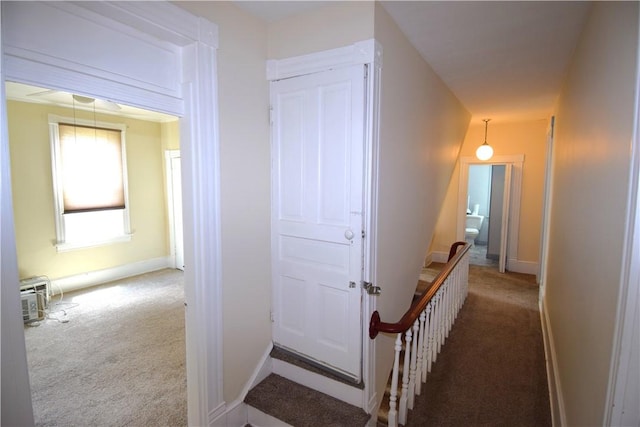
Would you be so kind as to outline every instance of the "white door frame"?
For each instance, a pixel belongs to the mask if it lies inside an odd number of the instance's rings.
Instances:
[[[511,165],[511,176],[508,219],[503,217],[503,222],[508,221],[507,241],[506,268],[511,269],[513,264],[517,263],[517,253],[519,226],[521,196],[522,168],[524,160],[524,154],[510,155],[495,156],[489,161],[483,161],[471,156],[461,156],[460,161],[460,172],[458,194],[458,201],[456,235],[456,240],[460,241],[464,241],[465,237],[465,229],[467,202],[469,171],[469,165]],[[508,188],[506,181],[507,177],[505,172],[505,188]],[[505,235],[500,238],[504,239]]]
[[[537,281],[540,287],[540,300],[542,303],[545,293],[545,289],[547,270],[547,266],[549,246],[550,224],[549,222],[551,213],[552,190],[553,174],[553,145],[555,122],[555,116],[551,116],[549,127],[547,133],[545,179],[543,194],[543,204],[542,215],[541,236],[539,262],[539,267],[537,275]]]
[[[278,60],[267,60],[267,80],[271,81],[343,67],[360,64],[366,66],[367,71],[365,88],[367,100],[365,111],[365,123],[364,206],[363,224],[365,236],[363,247],[363,281],[376,284],[375,272],[377,240],[377,193],[378,185],[379,109],[382,66],[382,46],[372,38],[344,47],[306,55]],[[362,371],[364,386],[361,407],[368,413],[372,413],[377,404],[375,369],[375,341],[368,338],[368,324],[372,314],[376,309],[376,297],[364,293],[362,304]]]
[[[640,302],[640,68],[637,67],[634,100],[635,112],[632,131],[629,182],[629,191],[627,197],[627,208],[621,267],[620,290],[618,297],[615,329],[613,339],[611,362],[607,395],[603,425],[637,425],[640,413],[637,403],[640,399],[640,386],[637,379],[640,372]],[[640,65],[640,47],[638,53],[638,65]]]
[[[2,2],[3,83],[7,80],[84,94],[183,117],[180,132],[182,144],[184,203],[186,214],[184,220],[185,258],[188,267],[185,274],[188,415],[189,425],[207,425],[225,410],[222,391],[222,328],[220,233],[218,110],[216,68],[217,26],[168,2],[41,2]],[[10,191],[6,118],[1,122],[2,182],[2,302],[4,307],[6,298],[15,299],[15,293],[5,292],[11,286],[4,280],[18,277],[15,249],[9,254],[4,250],[15,246],[15,236],[7,231],[7,220],[12,228],[12,205],[5,197]],[[7,355],[18,360],[24,359],[24,336],[5,336],[5,322],[3,322],[2,359]],[[13,412],[12,404],[25,406],[10,400],[5,394],[2,400],[2,411]],[[26,373],[14,374],[17,383],[29,385]],[[125,49],[110,41],[124,38],[130,41]],[[92,54],[92,46],[100,46],[102,54],[99,58]],[[18,418],[27,419],[29,414],[23,412]],[[5,104],[3,89],[0,103]],[[79,34],[82,28],[90,30]]]
[[[165,150],[165,157],[166,188],[167,198],[167,204],[169,236],[170,253],[169,256],[169,267],[183,269],[182,266],[178,266],[178,261],[177,257],[176,244],[175,203],[174,199],[175,195],[174,190],[174,184],[175,174],[173,170],[173,159],[180,159],[180,150]]]

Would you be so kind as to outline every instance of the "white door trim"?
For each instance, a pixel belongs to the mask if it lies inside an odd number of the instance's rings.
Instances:
[[[629,191],[627,197],[627,208],[621,267],[620,290],[618,297],[616,318],[605,410],[603,425],[637,425],[640,414],[637,403],[640,399],[640,386],[637,379],[640,372],[639,352],[640,344],[640,68],[636,67],[636,77],[634,99],[635,110],[631,146],[629,181]],[[640,66],[640,54],[637,61]]]
[[[510,265],[518,262],[517,253],[521,196],[522,170],[524,159],[524,154],[514,155],[493,156],[490,161],[483,161],[471,156],[462,156],[460,159],[460,173],[458,195],[457,224],[456,229],[456,240],[464,242],[465,236],[464,234],[467,202],[469,166],[473,164],[485,165],[508,164],[512,165],[511,178],[511,192],[508,221],[507,252],[506,268],[510,270]]]
[[[366,87],[367,104],[365,108],[365,150],[364,179],[365,193],[363,222],[365,235],[363,251],[364,260],[363,267],[363,278],[365,282],[376,283],[377,223],[380,105],[383,51],[381,44],[373,38],[344,47],[296,57],[267,61],[267,80],[271,81],[323,71],[338,67],[344,67],[358,64],[365,65],[367,70]],[[362,308],[362,354],[363,362],[362,371],[364,386],[362,407],[368,413],[372,413],[377,406],[377,400],[375,370],[375,341],[368,338],[368,324],[372,314],[377,309],[375,296],[364,293]]]
[[[185,275],[188,411],[189,425],[209,425],[224,409],[222,389],[222,327],[221,284],[218,115],[216,70],[217,26],[168,2],[41,2],[2,2],[4,79],[79,93],[180,116],[186,119],[181,121],[184,203],[188,215],[184,216],[185,257],[187,268]],[[114,37],[127,37],[132,42],[124,49],[106,45],[100,58],[85,54],[92,44],[104,43],[104,34]],[[3,253],[3,277],[18,276],[16,262],[6,266]],[[2,246],[16,244],[13,235],[2,233]],[[8,150],[6,124],[2,123],[2,150]],[[8,176],[8,163],[2,162],[2,177]],[[79,36],[77,28],[91,28],[91,32]],[[3,218],[12,205],[3,203]],[[149,54],[139,59],[132,52]],[[35,34],[46,33],[46,37],[31,37]],[[3,300],[7,286],[2,285]],[[68,49],[77,45],[85,49]],[[6,348],[3,335],[3,356]],[[13,347],[25,346],[17,342]]]
[[[169,247],[170,251],[169,258],[169,268],[178,268],[176,245],[176,240],[174,194],[174,181],[175,177],[172,164],[173,159],[180,158],[180,150],[165,150],[165,157],[166,190],[167,198],[168,225],[169,237]]]
[[[511,182],[513,168],[511,163],[507,163],[505,166],[505,173],[504,180],[503,197],[501,223],[500,248],[499,261],[499,272],[504,273],[506,269],[507,261],[508,237],[509,237],[510,225],[509,219],[510,215]]]
[[[555,116],[551,116],[547,136],[545,172],[545,180],[543,194],[542,224],[541,229],[541,237],[539,263],[539,267],[537,275],[537,280],[540,287],[540,300],[544,299],[547,270],[548,253],[549,249],[550,221],[551,210],[553,174],[553,149],[555,121]]]

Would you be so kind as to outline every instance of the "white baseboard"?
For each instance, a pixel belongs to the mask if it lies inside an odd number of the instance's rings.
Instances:
[[[552,421],[552,426],[566,426],[566,414],[561,389],[560,379],[558,375],[558,371],[556,354],[552,330],[550,326],[550,322],[545,307],[543,298],[539,304],[545,354],[547,374]]]
[[[165,268],[169,268],[170,262],[169,257],[161,257],[142,261],[123,265],[101,270],[93,271],[51,280],[51,290],[53,295],[63,292],[67,292],[101,284],[120,279],[150,272]]]
[[[537,262],[521,261],[513,258],[508,260],[507,265],[507,270],[514,272],[528,274],[536,275],[539,269],[539,265]],[[426,259],[432,262],[442,263],[446,263],[448,259],[448,252],[435,251],[428,254]]]
[[[289,424],[279,419],[265,413],[257,409],[247,405],[248,411],[248,423],[253,427],[294,427]]]
[[[249,407],[243,401],[236,401],[236,404],[231,405],[227,405],[221,413],[214,417],[210,416],[209,419],[209,427],[242,427],[246,426],[249,418],[248,411]]]
[[[537,275],[539,268],[539,264],[536,262],[525,261],[521,261],[516,259],[509,259],[507,263],[508,267],[507,268],[509,271],[526,274]]]
[[[270,354],[274,344],[271,341],[263,354],[254,372],[246,383],[237,399],[227,405],[225,412],[221,414],[210,423],[211,426],[222,427],[233,426],[244,427],[250,420],[250,414],[249,409],[254,409],[244,403],[244,400],[251,389],[267,377],[272,371],[272,364]],[[260,424],[251,423],[251,425],[256,427]],[[267,426],[270,424],[261,424]]]
[[[430,253],[431,262],[443,263],[447,263],[449,254],[450,253],[446,252],[435,251]]]
[[[424,261],[423,268],[425,268],[429,266],[433,260],[432,258],[433,256],[431,252],[429,252],[426,256]]]

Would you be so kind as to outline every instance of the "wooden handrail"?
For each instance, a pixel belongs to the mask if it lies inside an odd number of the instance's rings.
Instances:
[[[418,301],[414,302],[408,310],[397,323],[386,323],[381,321],[378,311],[375,311],[372,315],[369,327],[369,335],[371,339],[375,338],[379,332],[396,333],[404,332],[411,327],[433,297],[443,284],[458,263],[469,249],[471,244],[464,242],[456,242],[451,245],[448,261],[432,282],[430,287],[424,292]],[[461,245],[463,248],[458,250]]]

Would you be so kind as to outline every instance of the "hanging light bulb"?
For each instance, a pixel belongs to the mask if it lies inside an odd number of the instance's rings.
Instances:
[[[485,134],[484,143],[477,148],[476,152],[476,156],[478,159],[483,161],[488,160],[493,156],[493,149],[487,142],[487,132],[488,122],[492,119],[482,119],[485,123]]]

